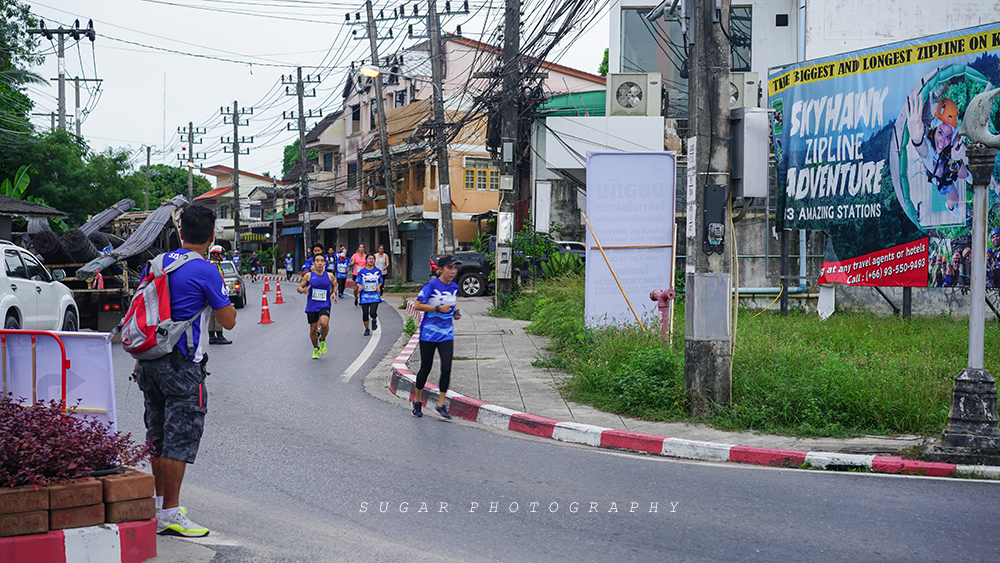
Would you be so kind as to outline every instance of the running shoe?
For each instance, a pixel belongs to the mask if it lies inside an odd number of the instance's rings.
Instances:
[[[372,330],[376,330],[378,327],[378,323],[377,319],[372,318]]]
[[[320,354],[325,355],[327,352],[327,344],[325,340],[320,340],[319,343],[319,350]]]
[[[312,359],[319,359],[320,357],[320,349],[318,348],[314,348],[312,355]]]
[[[448,411],[446,406],[438,406],[435,410],[442,418],[447,419],[451,419],[452,415]]]
[[[366,328],[364,334],[364,336],[369,336],[371,335],[371,331],[370,330]]]
[[[167,519],[161,518],[157,518],[157,533],[160,535],[168,535],[184,537],[203,537],[209,535],[210,530],[195,523],[188,518],[185,513],[186,511],[182,508]]]
[[[422,406],[420,402],[412,402],[412,408],[411,413],[413,417],[419,418],[423,416],[422,410]]]

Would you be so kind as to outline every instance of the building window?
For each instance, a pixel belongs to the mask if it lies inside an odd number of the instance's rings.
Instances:
[[[357,163],[352,162],[348,163],[347,176],[347,188],[353,188],[358,187],[358,182]]]
[[[667,89],[667,108],[666,117],[684,119],[688,118],[688,82],[689,62],[686,55],[685,40],[679,22],[660,19],[650,23],[645,17],[649,8],[621,9],[621,73],[659,72]],[[751,29],[752,7],[730,7],[729,35],[732,39],[731,52],[732,72],[747,72],[751,70]]]
[[[218,218],[223,219],[228,219],[227,214],[228,206],[226,205],[220,205],[219,208]]]
[[[322,158],[323,165],[322,166],[323,171],[332,171],[334,167],[334,153],[330,152],[328,153],[323,153]]]
[[[375,129],[379,127],[378,122],[378,106],[377,101],[373,98],[370,104],[370,119],[371,117],[370,125],[370,129]]]
[[[351,132],[355,133],[360,131],[361,123],[361,108],[360,104],[350,105],[351,111]]]
[[[261,219],[261,202],[251,202],[249,209],[249,219],[260,221]]]
[[[403,89],[395,92],[395,107],[401,107],[406,105],[407,91]]]
[[[465,190],[488,191],[486,190],[496,191],[499,187],[499,171],[495,162],[489,159],[471,158],[466,158],[464,171],[465,185]]]

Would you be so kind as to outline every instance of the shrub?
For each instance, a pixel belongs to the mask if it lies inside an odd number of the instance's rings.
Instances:
[[[29,406],[22,406],[10,396],[0,397],[0,487],[12,487],[22,485],[43,485],[64,482],[89,475],[96,470],[108,469],[120,465],[137,465],[151,456],[149,444],[133,444],[130,434],[111,432],[109,426],[93,418],[86,419],[63,414],[56,401],[45,402],[41,401]]]

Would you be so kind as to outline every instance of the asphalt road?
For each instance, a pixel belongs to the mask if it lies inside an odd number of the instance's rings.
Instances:
[[[995,515],[1000,499],[1000,483],[848,473],[838,473],[685,462],[563,444],[487,428],[456,419],[446,423],[431,414],[414,420],[403,402],[384,392],[366,393],[362,382],[367,374],[384,378],[389,369],[377,366],[400,334],[399,297],[388,297],[371,358],[347,381],[343,374],[375,337],[363,337],[359,310],[350,299],[333,308],[330,354],[312,361],[303,300],[288,283],[282,286],[287,304],[269,307],[274,324],[260,326],[260,287],[250,283],[250,305],[240,311],[236,329],[227,334],[236,344],[211,347],[208,420],[198,461],[188,469],[181,498],[192,519],[213,529],[202,542],[219,552],[219,562],[466,561],[999,561]],[[119,428],[143,436],[141,393],[126,380],[133,362],[115,345]]]

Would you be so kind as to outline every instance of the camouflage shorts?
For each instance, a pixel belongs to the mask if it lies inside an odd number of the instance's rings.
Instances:
[[[176,352],[155,360],[139,361],[137,372],[137,381],[144,395],[145,409],[144,419],[147,430],[146,439],[152,441],[155,456],[193,463],[197,453],[204,427],[204,420],[207,409],[207,389],[204,383],[206,373],[202,365],[191,361],[181,355]]]

